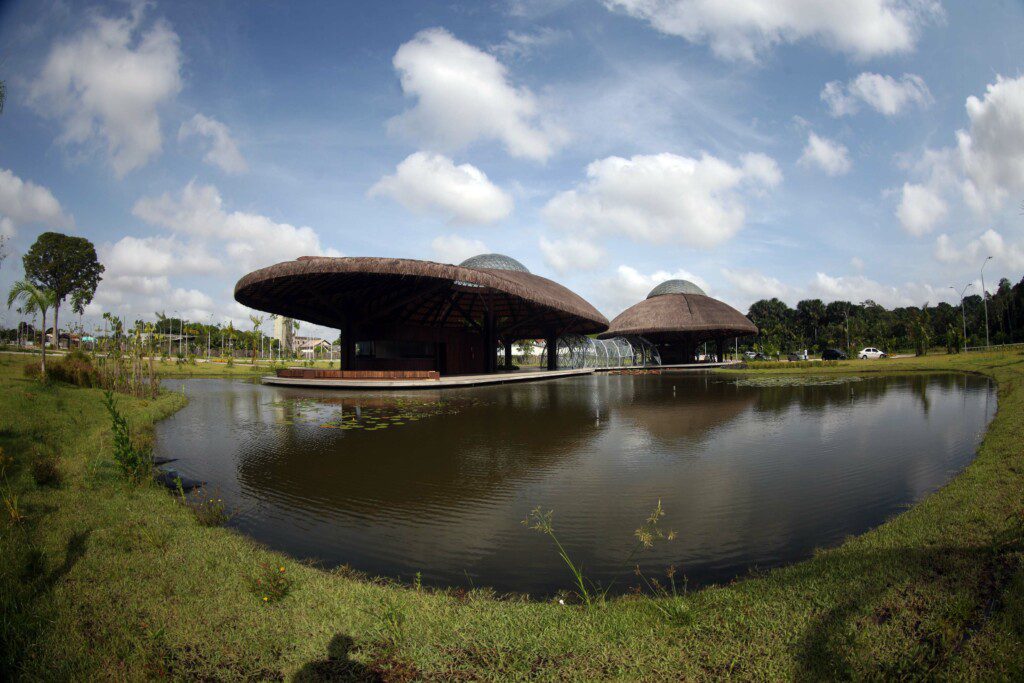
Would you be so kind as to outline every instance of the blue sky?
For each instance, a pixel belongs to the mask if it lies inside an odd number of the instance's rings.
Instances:
[[[580,0],[547,2],[400,3],[10,2],[0,5],[0,75],[7,80],[8,101],[0,121],[0,230],[11,236],[13,254],[0,269],[0,287],[21,276],[20,255],[43,229],[61,229],[92,238],[109,270],[89,314],[111,311],[133,318],[176,309],[191,318],[243,321],[248,314],[230,298],[234,282],[250,269],[308,253],[413,257],[455,262],[480,250],[503,252],[578,291],[611,317],[669,276],[689,277],[742,310],[758,297],[874,299],[888,306],[952,300],[950,285],[976,281],[981,260],[992,254],[985,281],[1024,276],[1024,8],[1023,4],[874,0],[715,3],[693,0]]]

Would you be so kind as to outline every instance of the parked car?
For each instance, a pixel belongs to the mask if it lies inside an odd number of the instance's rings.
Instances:
[[[886,353],[874,347],[866,347],[857,355],[861,360],[885,358],[888,357]]]
[[[822,360],[847,360],[847,354],[841,350],[835,349],[828,349],[823,352],[821,356]]]
[[[788,360],[793,362],[800,361],[805,361],[809,360],[809,356],[807,350],[803,350],[797,352],[788,354]]]

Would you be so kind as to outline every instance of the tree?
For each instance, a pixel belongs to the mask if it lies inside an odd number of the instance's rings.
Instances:
[[[41,347],[42,351],[41,364],[41,374],[44,379],[46,375],[46,314],[51,307],[55,307],[56,297],[51,290],[41,288],[26,279],[14,283],[8,295],[7,305],[9,309],[17,301],[20,305],[19,309],[23,314],[32,315],[38,312],[42,318],[42,332]],[[59,340],[58,334],[55,327],[55,338]]]
[[[254,332],[257,336],[257,341],[253,342],[252,357],[253,365],[256,362],[257,344],[262,341],[262,335],[260,331],[264,318],[250,313],[250,320],[253,325]]]
[[[77,313],[82,314],[86,305],[90,304],[105,269],[98,260],[94,246],[88,239],[52,232],[47,232],[40,235],[23,258],[26,278],[38,287],[51,290],[54,295],[54,321],[55,337],[59,348],[59,307],[68,296],[72,296],[72,308]]]

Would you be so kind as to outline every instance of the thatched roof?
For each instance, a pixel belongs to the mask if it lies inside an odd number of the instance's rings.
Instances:
[[[588,334],[607,330],[608,320],[580,296],[550,280],[527,272],[465,267],[411,259],[356,257],[303,257],[252,272],[239,280],[235,288],[235,299],[248,307],[335,328],[341,328],[346,320],[354,324],[373,322],[400,322],[413,325],[458,327],[480,319],[489,309],[498,321],[499,334],[505,332],[520,338],[544,336],[548,331]]]
[[[655,295],[630,307],[614,318],[607,331],[599,336],[603,338],[625,335],[641,335],[653,341],[660,341],[685,336],[694,339],[753,335],[758,332],[757,327],[738,311],[725,303],[702,294],[684,293]]]

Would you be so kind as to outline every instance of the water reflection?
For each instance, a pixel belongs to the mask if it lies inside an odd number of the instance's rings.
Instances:
[[[432,583],[491,585],[498,589],[547,593],[567,585],[561,563],[545,539],[519,524],[534,505],[553,509],[560,538],[596,579],[629,581],[629,568],[622,564],[633,545],[633,531],[660,497],[668,513],[664,523],[680,532],[677,541],[641,557],[643,569],[655,573],[675,563],[696,583],[728,579],[752,567],[792,561],[876,525],[945,482],[969,461],[996,403],[991,385],[983,378],[951,374],[859,379],[806,386],[746,386],[719,375],[591,376],[550,382],[412,394],[347,394],[267,387],[227,380],[189,380],[183,385],[191,400],[188,408],[158,426],[158,456],[182,458],[177,466],[183,474],[211,482],[240,513],[231,524],[271,546],[298,555],[406,579],[419,570]]]

